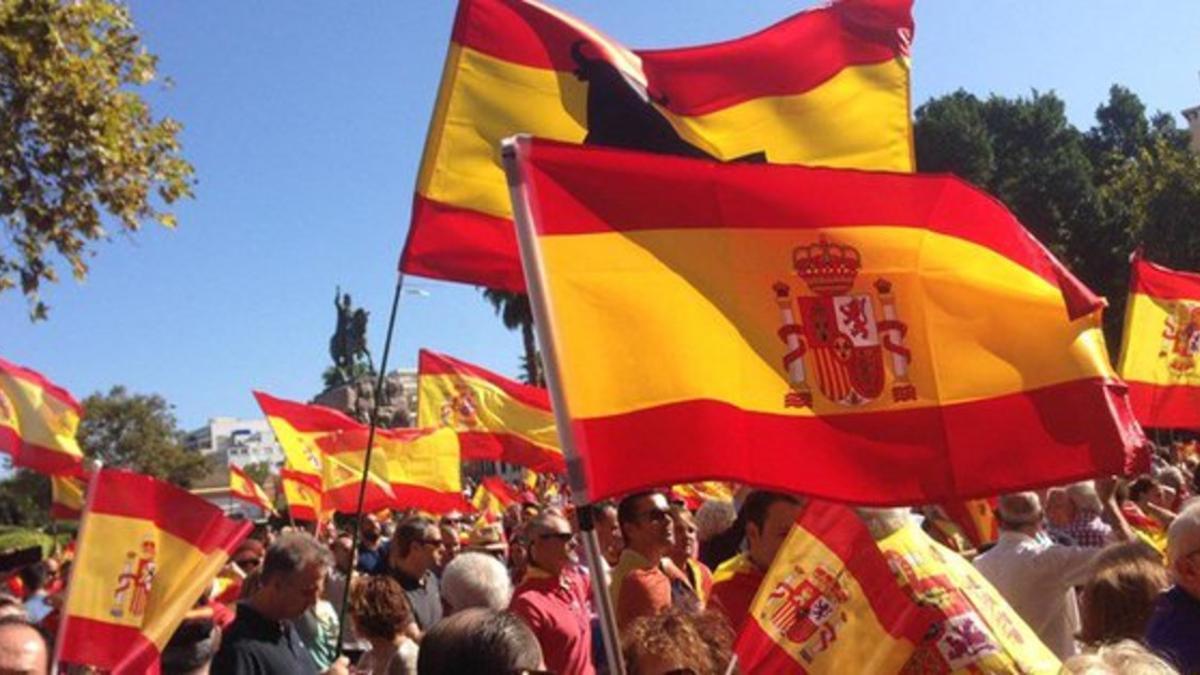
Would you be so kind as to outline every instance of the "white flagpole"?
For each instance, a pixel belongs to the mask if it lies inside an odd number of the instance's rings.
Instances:
[[[531,137],[523,134],[503,139],[502,152],[527,290],[530,300],[538,342],[542,352],[547,386],[553,407],[557,429],[567,468],[592,582],[595,602],[600,614],[603,642],[610,672],[614,675],[624,675],[625,671],[618,644],[618,635],[614,609],[602,571],[603,561],[595,531],[586,479],[571,431],[570,418],[558,370],[558,361],[550,316],[547,310],[540,258],[536,249],[534,204],[521,167],[521,156],[527,152]]]
[[[75,561],[83,560],[84,544],[84,536],[92,509],[96,492],[96,487],[104,464],[96,458],[92,463],[92,474],[88,483],[85,504],[80,516],[80,520],[76,535],[76,548],[74,557]],[[60,611],[61,616],[54,644],[54,651],[50,669],[52,675],[56,675],[59,671],[59,664],[64,643],[63,639],[66,627],[70,620],[69,609],[72,590],[75,586],[80,571],[73,565],[70,576],[67,581],[63,602]]]

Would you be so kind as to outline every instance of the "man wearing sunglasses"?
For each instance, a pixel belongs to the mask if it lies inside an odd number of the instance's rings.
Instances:
[[[619,628],[623,629],[638,617],[654,615],[672,606],[699,608],[699,601],[690,589],[686,576],[667,558],[674,543],[674,530],[668,501],[661,492],[644,492],[631,495],[622,500],[618,507],[618,520],[625,546],[617,565],[613,572],[609,590]]]
[[[509,611],[522,619],[533,631],[541,647],[547,670],[564,675],[592,675],[590,612],[588,606],[590,585],[577,569],[576,540],[569,521],[549,510],[534,517],[526,526],[529,545],[529,564],[525,577],[519,585],[510,604]]]
[[[389,547],[388,562],[389,572],[403,587],[412,609],[418,629],[422,634],[443,618],[443,612],[438,579],[434,571],[440,566],[444,545],[440,528],[430,519],[417,516],[405,519],[397,525]]]

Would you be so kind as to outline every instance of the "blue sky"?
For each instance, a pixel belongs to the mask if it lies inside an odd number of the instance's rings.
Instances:
[[[318,393],[332,327],[334,287],[339,285],[372,312],[371,342],[380,351],[418,163],[455,8],[451,0],[336,2],[134,0],[133,15],[173,88],[155,87],[149,95],[157,112],[181,120],[186,155],[198,169],[197,198],[180,206],[176,232],[155,227],[100,245],[86,283],[68,280],[45,289],[51,320],[30,325],[24,300],[13,292],[0,296],[0,356],[40,370],[81,397],[120,383],[136,391],[160,393],[173,403],[183,428],[197,427],[212,415],[258,416],[251,387],[302,400]],[[1151,108],[1175,112],[1200,103],[1200,2],[1165,0],[1135,5],[1114,1],[917,0],[913,104],[961,88],[980,94],[1016,95],[1053,90],[1066,100],[1071,121],[1085,128],[1113,82],[1126,84]],[[557,4],[632,47],[679,46],[737,37],[816,3],[803,0],[560,0]],[[404,297],[391,364],[412,367],[419,347],[430,347],[514,376],[518,370],[519,338],[503,329],[473,287],[411,279],[429,295]]]

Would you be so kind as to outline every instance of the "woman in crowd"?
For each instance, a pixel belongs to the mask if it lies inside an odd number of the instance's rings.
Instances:
[[[349,611],[358,635],[370,642],[370,649],[361,656],[356,665],[357,672],[366,675],[413,675],[416,671],[418,646],[408,635],[415,623],[403,587],[390,576],[366,576],[356,581],[352,589]]]

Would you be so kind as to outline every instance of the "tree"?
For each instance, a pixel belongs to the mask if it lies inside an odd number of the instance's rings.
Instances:
[[[19,285],[29,302],[31,319],[45,319],[47,308],[38,295],[42,283],[57,281],[56,258],[65,259],[76,279],[85,279],[94,242],[108,237],[106,226],[132,233],[149,220],[173,228],[176,218],[161,207],[191,195],[193,167],[180,156],[179,123],[169,118],[156,119],[138,91],[155,79],[157,58],[145,50],[126,7],[113,0],[0,0],[0,219],[3,223],[4,243],[0,247],[0,293]]]
[[[26,469],[18,469],[12,476],[0,484],[0,523],[25,527],[41,527],[49,524],[49,507],[51,499],[50,479],[46,476]]]
[[[247,476],[261,487],[265,487],[268,480],[273,474],[271,463],[267,461],[260,461],[247,464],[241,468]]]
[[[492,306],[504,325],[509,330],[521,330],[524,352],[522,359],[522,379],[525,383],[544,387],[544,376],[542,372],[541,363],[534,336],[534,324],[531,306],[528,295],[492,289],[483,289],[482,293]]]
[[[184,449],[171,407],[160,395],[131,394],[123,386],[115,386],[106,394],[94,393],[82,402],[84,413],[80,423],[78,438],[84,454],[101,460],[105,466],[125,468],[187,487],[210,469],[207,458]]]

